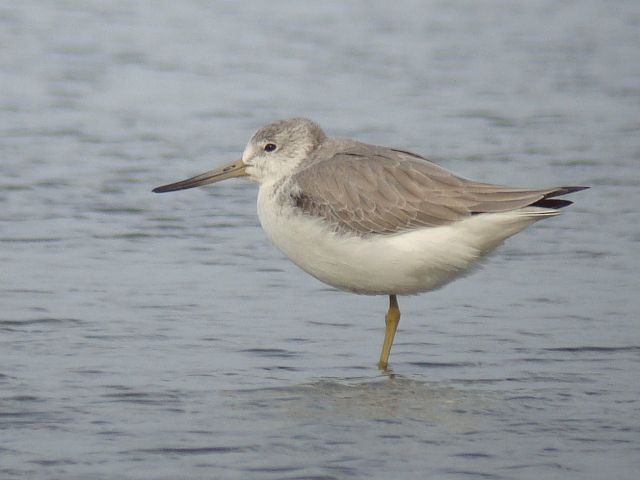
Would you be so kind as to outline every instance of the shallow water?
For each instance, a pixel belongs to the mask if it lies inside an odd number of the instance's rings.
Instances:
[[[0,7],[0,206],[0,478],[120,479],[564,478],[635,478],[640,465],[640,300],[638,295],[640,227],[640,12],[635,2],[409,3],[198,2],[15,2]],[[399,300],[403,315],[391,358],[392,375],[376,370],[387,299],[338,293],[296,269],[266,241],[255,216],[255,185],[233,180],[210,188],[159,196],[149,189],[208,169],[238,156],[252,132],[268,120],[295,115],[310,116],[330,133],[421,152],[468,178],[523,185],[586,184],[594,188],[571,196],[576,202],[563,216],[545,221],[507,242],[480,271],[437,292]]]

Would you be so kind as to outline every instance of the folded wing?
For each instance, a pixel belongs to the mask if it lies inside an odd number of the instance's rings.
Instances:
[[[419,156],[403,151],[353,142],[322,160],[316,159],[301,169],[291,178],[298,188],[291,201],[306,214],[320,217],[332,225],[336,231],[361,235],[387,235],[418,228],[446,225],[471,215],[494,212],[502,212],[533,206],[555,209],[570,205],[570,201],[555,198],[587,187],[555,187],[539,189],[512,187],[475,182],[459,177]]]

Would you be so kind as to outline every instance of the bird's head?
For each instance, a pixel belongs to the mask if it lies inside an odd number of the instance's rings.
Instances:
[[[215,169],[185,180],[155,188],[153,192],[160,193],[191,188],[217,182],[228,178],[246,176],[250,179],[259,183],[266,183],[276,181],[288,175],[327,138],[319,125],[307,119],[301,118],[294,118],[273,122],[259,129],[253,136],[246,146],[241,159],[234,161]]]

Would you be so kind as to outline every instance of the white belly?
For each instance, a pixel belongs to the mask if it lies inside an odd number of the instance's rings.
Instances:
[[[278,205],[268,185],[261,185],[258,196],[258,214],[261,224],[269,239],[298,266],[321,281],[340,289],[363,294],[414,294],[438,288],[466,272],[482,257],[499,245],[503,240],[525,228],[537,220],[556,212],[548,209],[530,208],[510,212],[475,215],[451,225],[419,229],[394,235],[379,235],[365,238],[334,233],[318,219],[302,214],[291,207]]]

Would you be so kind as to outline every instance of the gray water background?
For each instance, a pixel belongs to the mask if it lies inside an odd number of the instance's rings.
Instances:
[[[635,479],[640,468],[640,214],[640,5],[637,1],[413,2],[165,2],[25,1],[0,3],[0,479],[272,479],[415,478]],[[594,188],[571,196],[576,203],[560,217],[544,221],[509,241],[478,272],[439,291],[399,300],[403,315],[391,358],[392,376],[376,370],[387,298],[350,295],[327,287],[297,269],[266,241],[255,215],[256,186],[239,180],[174,194],[151,195],[150,188],[195,174],[238,157],[253,131],[269,120],[305,115],[321,123],[328,133],[418,151],[464,176],[490,182],[523,185],[586,184]]]

